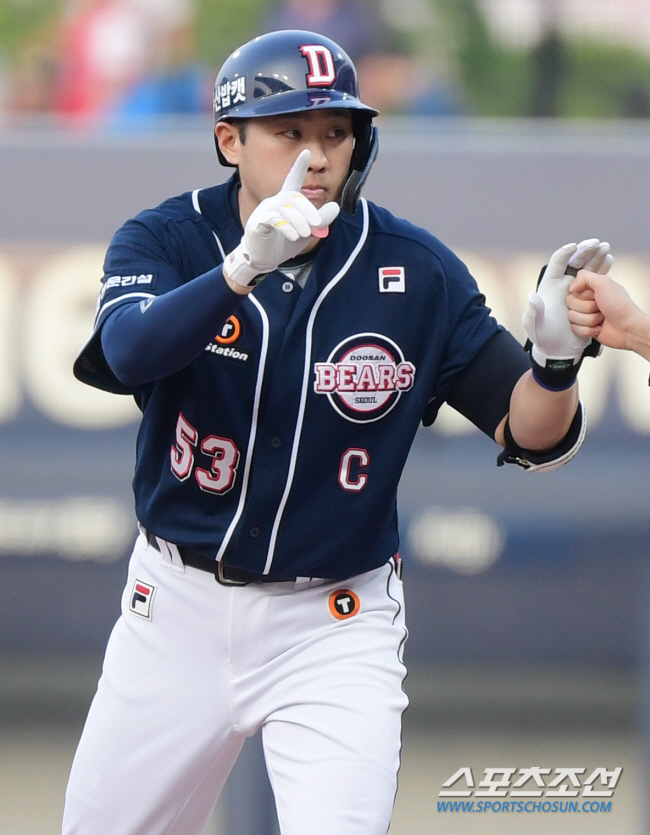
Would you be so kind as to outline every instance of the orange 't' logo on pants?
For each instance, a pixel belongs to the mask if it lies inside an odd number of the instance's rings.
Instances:
[[[357,614],[360,610],[361,606],[359,597],[353,591],[346,589],[340,589],[331,593],[329,599],[329,609],[332,616],[338,620],[345,620]]]

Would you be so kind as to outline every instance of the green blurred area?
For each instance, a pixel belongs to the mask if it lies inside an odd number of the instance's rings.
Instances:
[[[199,58],[205,65],[218,67],[233,50],[236,46],[241,44],[258,34],[261,20],[268,5],[268,0],[197,0],[197,29]]]
[[[0,50],[5,62],[12,59],[20,49],[25,47],[31,40],[39,36],[47,28],[56,24],[61,4],[60,0],[0,0]]]
[[[484,117],[641,118],[650,118],[650,55],[629,45],[605,43],[587,38],[567,38],[552,30],[534,47],[516,49],[499,42],[491,32],[483,16],[479,0],[421,0],[429,12],[426,26],[400,25],[395,35],[408,44],[408,51],[416,57],[423,69],[443,66],[456,87],[465,112],[469,115]],[[198,60],[211,73],[236,46],[258,33],[270,5],[270,0],[195,0]],[[0,62],[7,72],[40,45],[56,38],[57,26],[66,5],[62,0],[0,0]]]
[[[434,6],[445,33],[449,59],[457,72],[469,112],[473,115],[488,117],[540,117],[585,118],[650,117],[650,55],[626,44],[610,44],[587,38],[568,38],[550,29],[535,47],[517,50],[499,43],[490,32],[476,0],[428,0]],[[438,37],[435,48],[442,48]]]

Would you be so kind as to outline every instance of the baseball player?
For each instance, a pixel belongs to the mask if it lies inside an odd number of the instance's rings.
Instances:
[[[359,197],[377,152],[376,111],[359,98],[355,68],[341,46],[313,32],[278,31],[257,38],[234,51],[217,75],[214,97],[215,139],[220,162],[235,169],[228,183],[183,194],[124,223],[108,249],[94,332],[74,365],[78,379],[110,391],[134,396],[142,412],[133,485],[139,529],[122,600],[122,614],[108,642],[104,668],[71,771],[63,823],[65,835],[190,835],[202,832],[246,737],[260,730],[282,835],[385,835],[396,791],[402,713],[405,709],[403,647],[406,637],[396,515],[397,485],[418,425],[431,423],[446,400],[504,448],[499,459],[537,472],[572,458],[585,433],[575,376],[592,339],[573,335],[565,306],[570,265],[607,272],[610,246],[594,239],[556,251],[525,314],[533,360],[493,318],[465,265],[435,237]]]

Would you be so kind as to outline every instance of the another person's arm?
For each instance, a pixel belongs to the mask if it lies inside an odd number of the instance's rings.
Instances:
[[[641,309],[631,298],[624,287],[607,275],[603,275],[582,269],[570,286],[570,293],[567,299],[570,321],[577,336],[597,338],[600,343],[608,347],[633,351],[650,361],[650,316]]]

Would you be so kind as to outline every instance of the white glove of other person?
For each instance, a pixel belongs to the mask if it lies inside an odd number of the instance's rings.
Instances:
[[[241,242],[225,259],[224,272],[231,281],[243,287],[248,287],[255,284],[285,261],[296,256],[307,247],[311,239],[326,237],[331,224],[339,214],[340,209],[338,203],[330,202],[318,209],[300,192],[311,162],[311,150],[305,149],[298,156],[278,193],[260,202],[248,219]]]
[[[596,239],[587,239],[578,244],[573,243],[565,245],[553,253],[546,268],[542,271],[536,292],[529,295],[527,308],[522,317],[522,322],[528,337],[534,376],[544,387],[560,391],[574,383],[582,358],[586,355],[598,356],[600,344],[588,337],[575,336],[569,321],[566,301],[569,285],[579,270],[583,268],[606,275],[613,262],[609,244]]]

